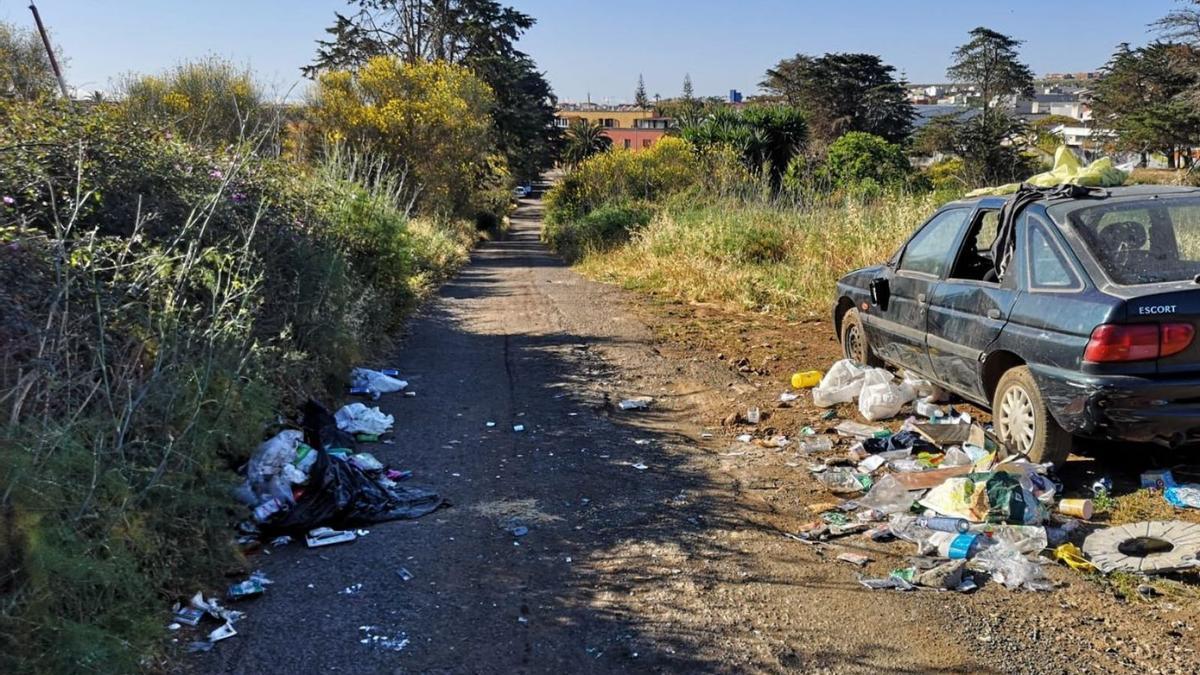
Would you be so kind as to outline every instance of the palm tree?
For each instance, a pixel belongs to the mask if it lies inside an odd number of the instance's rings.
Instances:
[[[569,126],[565,135],[562,158],[565,165],[572,168],[591,156],[608,150],[611,145],[611,139],[604,134],[604,127],[598,123],[593,124],[585,120],[577,120]]]

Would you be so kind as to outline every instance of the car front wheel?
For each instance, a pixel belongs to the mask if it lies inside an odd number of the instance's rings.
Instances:
[[[844,357],[864,365],[875,367],[883,367],[883,361],[874,355],[863,327],[861,318],[857,309],[851,308],[843,315],[840,334]]]
[[[1050,413],[1028,367],[1021,366],[1008,370],[1001,378],[994,393],[992,409],[994,429],[998,438],[1013,450],[1025,455],[1034,463],[1051,463],[1057,466],[1066,461],[1071,447],[1071,435],[1059,426]]]

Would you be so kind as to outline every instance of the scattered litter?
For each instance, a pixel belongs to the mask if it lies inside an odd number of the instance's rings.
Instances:
[[[632,410],[643,410],[648,409],[653,402],[654,398],[646,396],[641,396],[623,400],[618,405],[619,409],[627,411]]]
[[[408,386],[408,382],[392,377],[388,372],[395,375],[396,371],[377,371],[364,368],[354,368],[351,373],[351,388],[368,394],[377,399],[379,394],[396,392],[404,389]]]
[[[1053,588],[1052,583],[1045,578],[1044,571],[1039,563],[1031,561],[1014,548],[1003,542],[997,542],[982,549],[975,558],[976,563],[996,581],[1010,590],[1021,588],[1039,591],[1047,591]]]
[[[525,430],[525,426],[522,424],[517,424],[512,427],[514,432],[522,432]]]
[[[856,438],[863,440],[871,438],[881,438],[892,434],[890,431],[884,428],[871,426],[849,420],[845,420],[836,426],[835,430],[839,436]]]
[[[274,547],[280,547],[288,545],[292,542],[292,537],[288,535],[281,535],[271,540],[270,544]]]
[[[409,581],[413,579],[414,575],[410,571],[405,568],[399,568],[396,572],[399,577],[404,581]]]
[[[529,533],[529,528],[525,526],[515,526],[510,529],[510,532],[513,536],[520,537],[524,536]]]
[[[410,640],[403,634],[392,637],[386,635],[380,634],[380,627],[364,625],[358,628],[363,634],[359,641],[362,644],[390,651],[400,652],[409,644]]]
[[[949,590],[957,590],[963,585],[966,560],[958,559],[936,565],[930,569],[918,572],[912,580],[916,585],[924,587]]]
[[[843,552],[837,556],[837,560],[850,563],[857,566],[862,567],[869,563],[871,559],[865,555],[849,552]]]
[[[794,389],[799,389],[812,388],[818,386],[821,382],[824,376],[822,372],[818,370],[810,370],[795,373],[791,376],[790,383]]]
[[[388,432],[394,424],[394,417],[383,413],[378,407],[369,408],[361,403],[352,403],[341,408],[335,415],[338,429],[348,433],[366,433],[379,435]]]
[[[1180,508],[1200,508],[1200,484],[1185,484],[1166,487],[1163,491],[1165,500],[1173,506]]]
[[[213,643],[208,641],[195,641],[189,644],[188,649],[188,653],[201,653],[211,651],[213,647]]]
[[[1058,511],[1062,514],[1087,520],[1092,518],[1094,509],[1092,500],[1088,499],[1062,499],[1058,505]]]
[[[214,643],[237,635],[237,632],[231,623],[226,623],[210,632],[208,638],[210,642]]]
[[[363,587],[363,583],[356,583],[352,585],[345,588],[339,592],[339,594],[348,595],[353,595],[359,593]]]
[[[341,531],[326,527],[321,527],[310,531],[305,539],[308,547],[313,548],[343,543],[355,540],[357,536],[353,531]]]
[[[231,600],[240,600],[260,595],[264,592],[264,588],[262,584],[254,580],[247,580],[230,586],[227,592],[227,597]]]
[[[174,617],[176,622],[190,626],[197,626],[205,613],[203,610],[193,607],[182,607],[175,612]]]
[[[1153,470],[1142,473],[1140,477],[1140,483],[1142,488],[1157,490],[1163,490],[1169,487],[1173,487],[1177,485],[1172,473],[1170,470]]]
[[[801,453],[808,454],[823,452],[827,452],[833,449],[833,440],[827,437],[818,437],[807,440],[801,441],[798,446]]]
[[[750,407],[745,415],[745,419],[749,424],[756,425],[761,421],[761,410],[757,407]]]
[[[642,462],[638,462],[631,465],[633,469],[642,470],[646,470],[650,467]]]
[[[177,631],[181,629],[183,625],[174,622],[167,625],[166,628],[171,631]]]
[[[1200,525],[1176,520],[1131,523],[1097,531],[1087,536],[1083,543],[1082,551],[1092,563],[1104,573],[1119,571],[1148,574],[1168,572],[1199,566],[1196,556],[1200,546]]]
[[[496,423],[493,421],[489,421],[485,423],[486,427],[487,427],[491,428],[496,426]]]
[[[784,392],[780,394],[779,400],[782,402],[789,403],[795,401],[799,398],[799,395],[791,392]]]
[[[1074,543],[1065,543],[1055,548],[1053,554],[1055,559],[1063,562],[1076,571],[1090,572],[1098,571],[1098,568],[1084,557],[1083,553]]]
[[[753,436],[750,434],[741,434],[734,439],[738,441],[744,443],[749,443],[753,440]]]

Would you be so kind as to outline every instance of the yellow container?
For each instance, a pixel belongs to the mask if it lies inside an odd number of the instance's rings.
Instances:
[[[1093,512],[1093,504],[1091,500],[1087,499],[1064,499],[1059,502],[1058,508],[1059,512],[1063,514],[1080,518],[1087,520],[1092,518]]]
[[[818,385],[823,377],[823,373],[818,370],[812,370],[794,373],[791,377],[791,386],[796,389],[811,388]]]

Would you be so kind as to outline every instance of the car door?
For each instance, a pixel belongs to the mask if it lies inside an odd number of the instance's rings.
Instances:
[[[912,236],[887,272],[888,300],[885,306],[874,305],[863,316],[864,326],[876,354],[892,364],[926,374],[930,372],[926,343],[927,304],[929,296],[948,268],[957,250],[958,244],[972,211],[971,207],[950,207],[937,213]]]
[[[929,297],[927,347],[934,379],[956,392],[974,400],[983,401],[987,398],[982,380],[981,358],[989,346],[998,338],[1008,319],[1019,292],[1015,274],[1010,273],[1003,279],[995,279],[990,250],[998,228],[1000,203],[993,207],[980,207],[974,213],[956,258],[945,279],[935,287]]]

